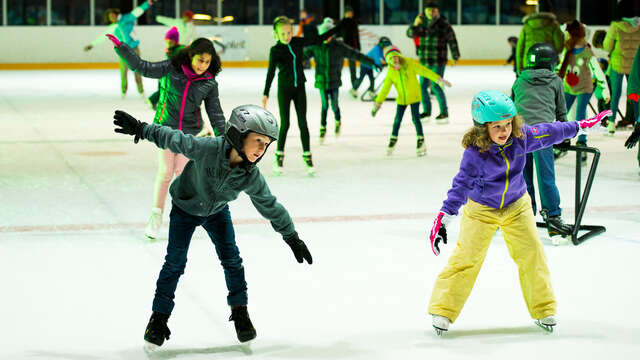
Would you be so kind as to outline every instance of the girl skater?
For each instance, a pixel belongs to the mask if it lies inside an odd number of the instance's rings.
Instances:
[[[97,38],[90,44],[84,47],[84,51],[88,51],[105,40],[105,35],[114,33],[116,38],[125,43],[140,57],[140,51],[138,47],[139,41],[132,37],[135,21],[157,0],[148,0],[131,11],[132,12],[122,15],[120,14],[120,10],[116,8],[108,9],[105,13],[105,18],[110,24],[106,31]],[[127,65],[120,59],[121,90],[122,98],[126,95],[128,85],[127,80]],[[142,80],[140,74],[134,73],[138,91],[141,97],[145,98]]]
[[[338,101],[339,97],[339,89],[342,84],[341,77],[343,63],[345,58],[352,60],[358,60],[362,65],[375,66],[380,69],[372,59],[362,54],[353,48],[338,40],[331,36],[321,44],[309,47],[304,50],[304,54],[308,57],[314,57],[316,62],[315,73],[315,87],[319,89],[321,98],[321,118],[320,135],[319,139],[321,144],[325,141],[328,108],[330,100],[335,119],[335,125],[334,132],[336,137],[340,135],[341,121],[340,109]],[[322,25],[318,26],[318,33],[321,35],[333,28],[334,24],[332,18],[325,18]]]
[[[165,40],[167,47],[165,52],[168,59],[170,59],[175,56],[178,52],[185,47],[179,43],[179,34],[178,30],[175,26],[170,28],[167,32],[165,36]],[[152,109],[155,110],[157,109],[157,105],[160,97],[160,80],[158,83],[158,89],[148,98],[148,102]]]
[[[289,214],[271,193],[257,165],[271,143],[277,139],[278,127],[275,119],[271,113],[255,105],[244,105],[234,109],[226,126],[225,136],[214,138],[197,138],[166,126],[142,123],[123,111],[115,111],[116,132],[135,136],[134,141],[145,139],[154,143],[160,148],[183,154],[191,160],[184,171],[172,184],[171,191],[173,202],[170,218],[169,237],[165,261],[157,281],[151,316],[144,335],[146,349],[151,350],[163,344],[170,334],[167,322],[175,304],[174,297],[179,278],[184,273],[189,245],[196,226],[201,226],[208,232],[223,268],[228,291],[227,302],[231,309],[230,321],[234,321],[238,341],[245,342],[256,338],[256,331],[251,322],[247,309],[248,297],[243,265],[235,240],[235,234],[228,203],[236,198],[241,191],[245,192],[261,215],[270,221],[273,228],[283,236],[284,240],[291,248],[298,262],[312,264],[312,257],[306,245],[299,237]]]
[[[199,107],[203,101],[212,127],[217,135],[224,134],[225,121],[218,97],[218,87],[215,77],[221,70],[221,63],[210,40],[203,38],[196,39],[191,45],[181,50],[171,59],[159,62],[148,62],[143,60],[127,45],[118,41],[114,36],[109,37],[114,42],[116,52],[130,68],[145,77],[160,78],[160,97],[153,123],[167,126],[191,135],[205,135],[208,131],[203,129],[203,122]],[[158,169],[154,190],[154,198],[151,215],[145,230],[145,235],[153,239],[158,236],[161,225],[165,200],[169,185],[174,176],[180,175],[188,160],[184,155],[173,152],[169,149],[158,149]]]
[[[303,37],[292,37],[292,20],[284,16],[279,16],[274,20],[273,29],[277,44],[271,47],[270,52],[268,70],[263,94],[262,105],[266,108],[269,92],[275,73],[276,66],[278,70],[278,103],[281,121],[276,154],[273,168],[275,175],[281,175],[283,167],[284,150],[290,119],[290,104],[293,100],[297,116],[303,150],[303,159],[309,175],[314,175],[314,170],[310,148],[309,134],[306,117],[306,94],[304,84],[306,80],[304,75],[302,63],[304,47],[320,43],[331,36],[340,31],[340,25],[321,35],[317,35],[311,31]]]
[[[555,144],[595,125],[612,113],[607,110],[590,119],[574,122],[541,123],[534,126],[523,125],[523,120],[516,112],[516,107],[511,99],[499,91],[487,90],[474,95],[471,107],[474,125],[463,137],[462,144],[465,149],[459,171],[434,222],[429,236],[432,250],[438,256],[440,241],[447,243],[446,225],[465,203],[457,245],[446,266],[436,280],[428,310],[433,316],[433,326],[439,336],[448,329],[449,323],[455,322],[474,284],[494,233],[500,227],[511,256],[518,266],[522,292],[530,314],[539,326],[551,332],[555,324],[556,305],[542,244],[539,238],[534,216],[523,176],[526,154]]]
[[[372,116],[374,116],[380,108],[390,90],[392,84],[394,85],[398,94],[396,98],[397,107],[395,119],[392,130],[392,134],[387,149],[387,154],[391,155],[396,146],[399,131],[403,116],[407,106],[411,106],[411,113],[413,122],[417,132],[417,143],[416,152],[418,156],[424,156],[426,153],[426,148],[422,126],[420,121],[419,106],[421,99],[421,90],[416,76],[419,75],[436,82],[441,86],[445,85],[451,87],[450,83],[431,70],[413,60],[402,56],[399,49],[393,45],[385,49],[385,58],[389,67],[381,90],[375,100],[372,111]]]

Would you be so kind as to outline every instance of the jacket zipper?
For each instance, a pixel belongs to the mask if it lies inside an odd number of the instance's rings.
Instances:
[[[500,206],[499,208],[502,209],[504,204],[504,201],[509,184],[509,176],[510,164],[504,152],[504,148],[500,148],[500,152],[502,156],[506,163],[506,173],[505,188],[502,195]]]
[[[188,89],[192,81],[203,80],[208,80],[212,78],[213,77],[208,77],[204,78],[197,78],[192,80],[188,80],[183,93],[180,112],[179,119],[179,125],[178,129],[182,131],[182,126],[184,110]]]
[[[292,56],[292,60],[294,76],[294,87],[297,87],[297,77],[296,60],[296,56],[292,50],[290,44],[287,44],[287,46]]]

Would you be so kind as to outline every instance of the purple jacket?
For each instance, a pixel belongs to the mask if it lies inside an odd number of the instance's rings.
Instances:
[[[442,206],[441,211],[451,215],[457,215],[459,208],[467,202],[467,198],[491,208],[502,209],[519,199],[526,191],[526,185],[522,174],[526,160],[525,154],[559,143],[565,139],[575,137],[579,129],[578,122],[556,122],[552,123],[543,123],[533,126],[523,125],[523,132],[526,138],[520,139],[511,137],[504,146],[492,145],[487,152],[479,152],[476,147],[469,147],[464,151],[459,172],[453,179],[453,183]]]

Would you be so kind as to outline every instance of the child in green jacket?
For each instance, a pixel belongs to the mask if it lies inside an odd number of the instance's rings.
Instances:
[[[435,82],[441,86],[445,85],[449,87],[452,85],[449,82],[424,66],[411,59],[402,56],[399,49],[393,45],[385,49],[385,59],[389,67],[381,90],[375,100],[372,111],[372,117],[377,113],[390,90],[391,86],[394,85],[398,94],[396,98],[397,108],[391,136],[387,150],[387,154],[391,155],[397,143],[397,139],[403,116],[407,106],[411,106],[412,119],[417,133],[417,143],[416,152],[418,156],[422,156],[426,155],[426,148],[422,126],[420,121],[419,106],[421,99],[421,93],[420,86],[417,79],[417,75],[427,78]]]

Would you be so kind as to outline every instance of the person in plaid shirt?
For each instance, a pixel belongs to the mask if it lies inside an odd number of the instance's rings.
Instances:
[[[454,65],[460,56],[457,41],[453,30],[447,19],[439,14],[438,5],[437,0],[426,0],[424,13],[419,14],[407,31],[407,36],[411,38],[418,38],[419,42],[416,45],[416,52],[419,58],[421,64],[443,77],[448,57],[447,50],[447,45],[449,45]],[[448,123],[448,110],[445,95],[441,87],[437,84],[433,84],[432,89],[436,96],[440,109],[440,113],[436,118],[437,124],[444,124]],[[420,79],[422,103],[424,112],[421,114],[421,118],[427,118],[431,116],[431,101],[427,90],[431,81],[421,77]]]

